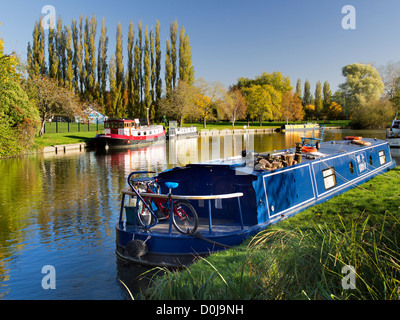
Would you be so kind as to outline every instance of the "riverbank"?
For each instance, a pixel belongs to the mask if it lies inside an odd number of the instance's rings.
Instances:
[[[91,139],[95,137],[98,132],[94,131],[87,131],[85,132],[50,133],[44,134],[44,137],[36,137],[33,151],[41,152],[52,151],[52,149],[47,147],[70,145],[76,145],[87,144]],[[234,128],[230,123],[224,122],[215,123],[207,124],[207,128],[204,131],[202,123],[188,123],[183,126],[187,127],[194,126],[198,129],[199,135],[212,135],[220,132],[224,130],[229,130],[235,133],[243,133],[247,130],[251,130],[255,133],[272,133],[281,126],[285,122],[269,122],[263,123],[263,126],[254,125],[252,124],[247,127],[247,122],[237,122]],[[349,121],[341,120],[336,121],[329,121],[321,122],[318,124],[327,126],[327,128],[342,128],[348,126]],[[302,122],[295,122],[298,123],[305,123],[304,121]],[[244,128],[246,125],[246,130]]]
[[[166,275],[154,278],[145,296],[146,299],[185,299],[208,300],[239,299],[270,299],[274,300],[301,299],[398,299],[400,295],[400,209],[400,168],[396,168],[383,175],[376,177],[363,185],[307,210],[264,231],[242,245],[210,256],[180,272],[162,270]],[[353,288],[348,280],[350,279],[348,266],[354,267],[356,281]]]

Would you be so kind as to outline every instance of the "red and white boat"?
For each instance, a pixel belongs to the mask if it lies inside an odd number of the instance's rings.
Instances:
[[[112,147],[123,147],[134,146],[140,144],[150,144],[161,140],[165,140],[166,133],[164,127],[161,125],[153,125],[141,126],[138,119],[133,120],[119,119],[110,119],[104,122],[104,134],[97,135],[94,139],[94,146],[99,148]]]

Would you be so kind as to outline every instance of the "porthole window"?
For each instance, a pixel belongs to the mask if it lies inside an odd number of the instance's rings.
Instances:
[[[349,166],[350,173],[353,174],[354,172],[354,166],[352,161],[350,161]]]

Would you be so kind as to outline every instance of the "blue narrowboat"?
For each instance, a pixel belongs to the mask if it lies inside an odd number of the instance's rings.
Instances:
[[[327,200],[395,167],[395,163],[392,159],[388,143],[381,140],[356,137],[348,137],[344,140],[318,143],[318,148],[298,144],[295,148],[267,153],[244,151],[240,157],[188,165],[167,170],[151,177],[137,178],[129,181],[130,188],[123,191],[120,215],[116,228],[117,257],[143,265],[175,267],[192,263],[196,258],[237,245],[270,225],[295,214],[309,207]],[[192,232],[181,233],[173,225],[173,219],[158,219],[150,221],[145,225],[138,223],[138,212],[146,207],[155,212],[154,199],[163,199],[173,206],[173,202],[186,201],[196,212],[198,224]],[[157,187],[152,191],[133,186],[132,181],[137,184],[155,180]]]

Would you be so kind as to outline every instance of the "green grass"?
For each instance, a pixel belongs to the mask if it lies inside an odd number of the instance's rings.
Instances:
[[[94,138],[97,132],[77,132],[75,133],[56,133],[44,134],[43,138],[37,137],[35,139],[35,144],[34,148],[39,149],[44,147],[56,145],[71,144],[86,142],[90,141],[90,139]]]
[[[281,300],[292,299],[399,299],[400,292],[400,169],[396,168],[385,174],[377,177],[358,188],[353,189],[322,204],[313,207],[291,218],[270,227],[242,245],[210,256],[179,272],[166,270],[163,276],[153,277],[149,288],[143,297],[147,299],[277,299]],[[356,272],[356,289],[343,289],[342,284],[343,277],[342,268],[347,265],[352,265]]]

